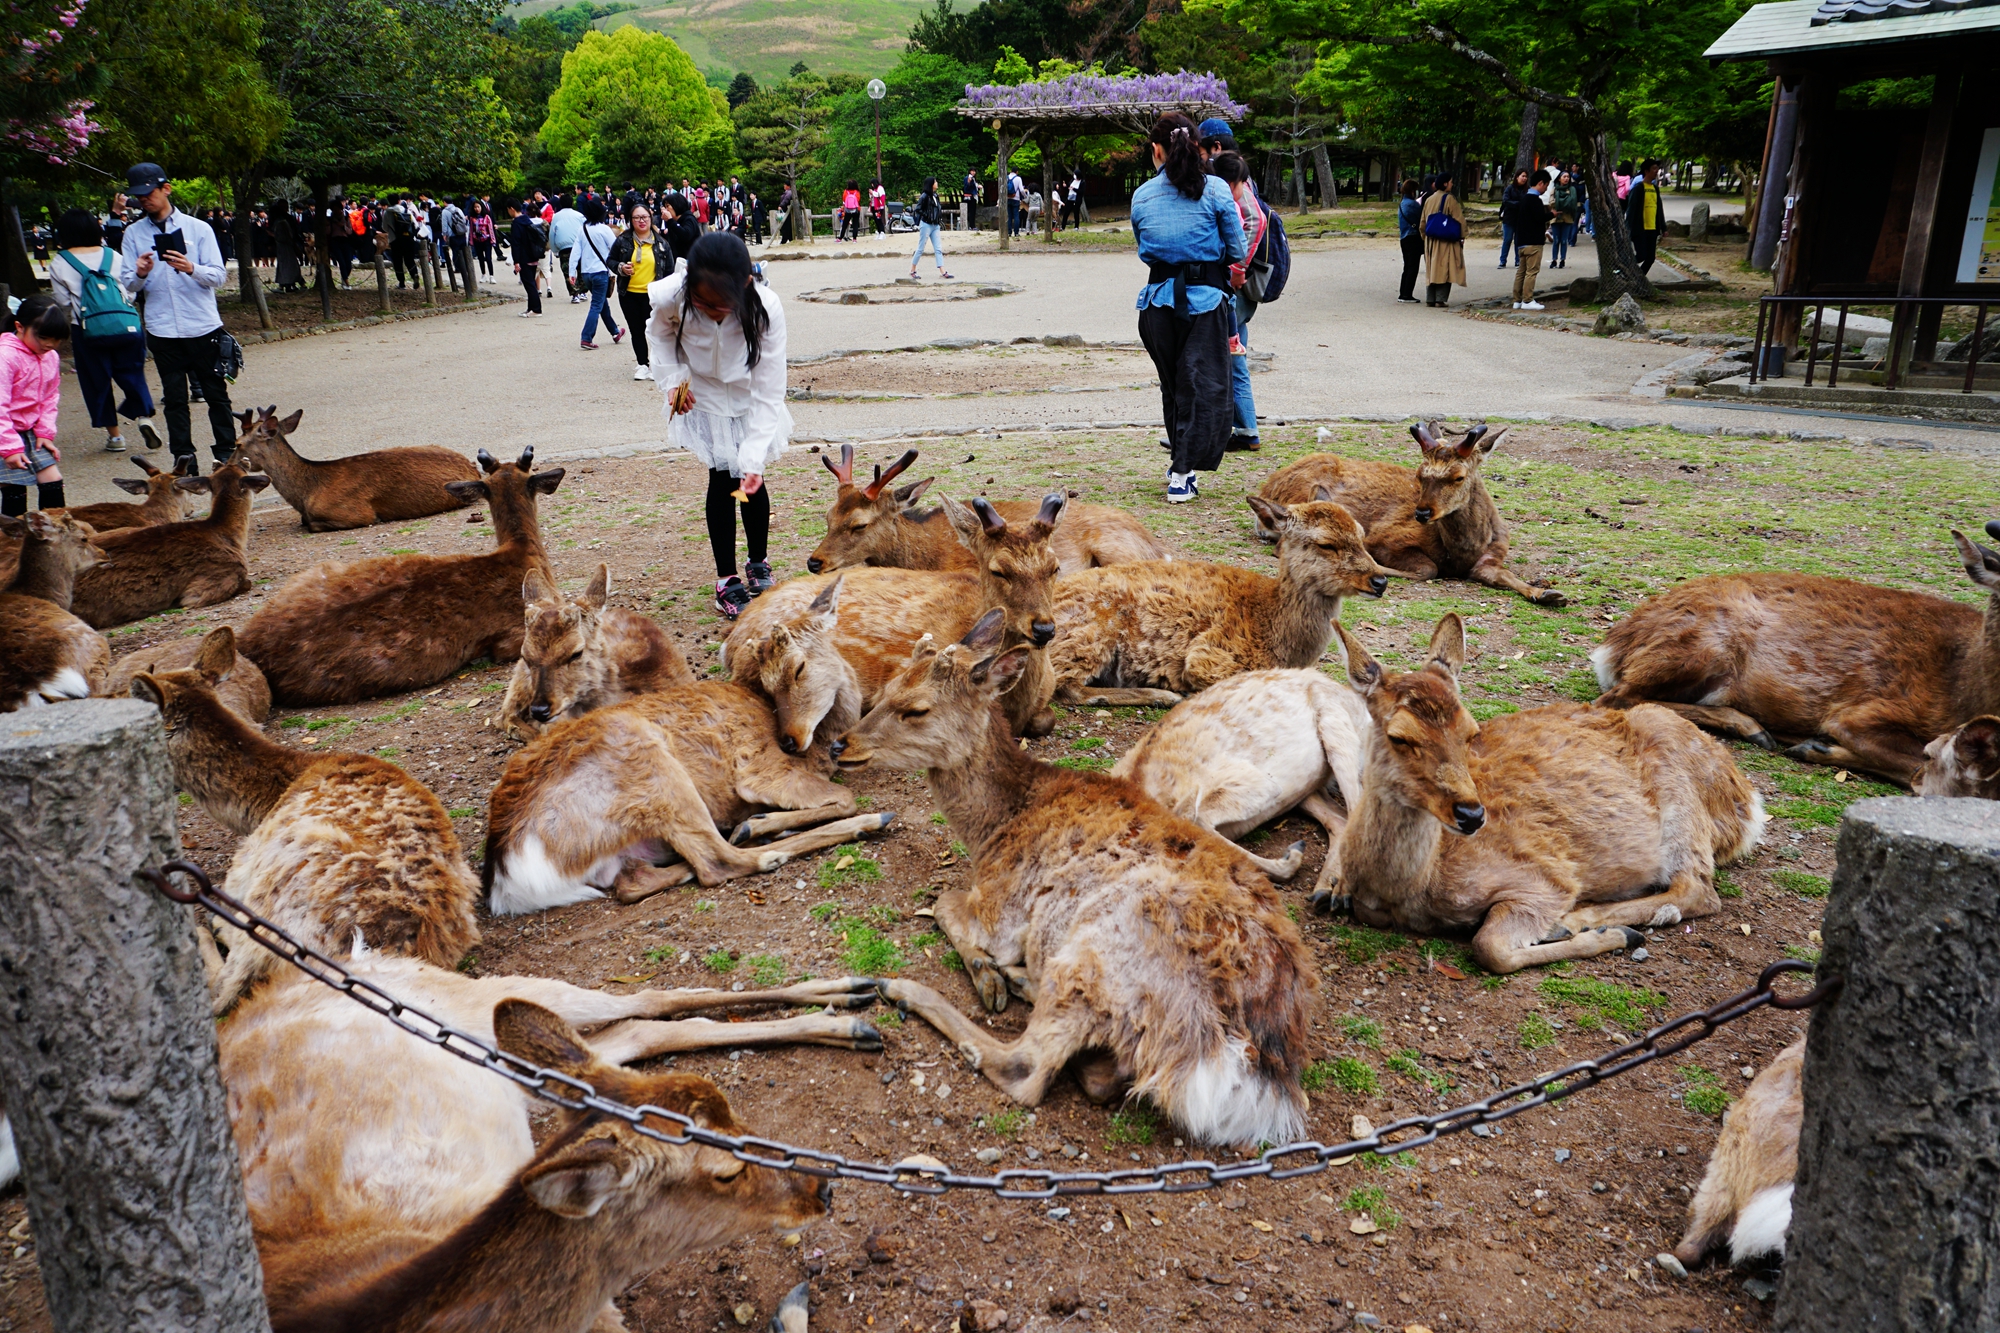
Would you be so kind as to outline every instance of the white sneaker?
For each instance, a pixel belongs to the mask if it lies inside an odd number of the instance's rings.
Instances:
[[[1545,309],[1544,305],[1538,302],[1530,301],[1521,304],[1520,308],[1529,311],[1541,311]]]
[[[649,381],[654,378],[649,366],[643,365],[639,365],[635,370],[633,377],[634,381]]]
[[[1512,304],[1512,309],[1519,310],[1523,308],[1523,303],[1515,300]]]

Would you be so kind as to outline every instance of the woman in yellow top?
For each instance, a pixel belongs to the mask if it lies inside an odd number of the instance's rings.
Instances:
[[[1451,192],[1452,179],[1447,173],[1435,178],[1431,192],[1424,200],[1419,228],[1424,238],[1427,289],[1426,304],[1435,308],[1448,305],[1450,286],[1467,284],[1463,238],[1463,208]],[[1433,227],[1431,220],[1434,214],[1441,214],[1453,224]],[[1454,239],[1441,238],[1433,233],[1438,230],[1450,231]]]
[[[651,212],[644,204],[634,204],[629,213],[627,230],[614,242],[607,263],[618,276],[616,286],[619,304],[635,334],[631,342],[638,363],[633,378],[638,381],[652,381],[648,341],[644,331],[651,314],[648,286],[674,273],[674,257],[662,233],[654,227]]]

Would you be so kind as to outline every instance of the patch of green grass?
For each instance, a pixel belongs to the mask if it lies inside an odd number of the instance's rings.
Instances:
[[[1338,1021],[1343,1033],[1352,1040],[1374,1049],[1380,1049],[1380,1026],[1376,1021],[1360,1015],[1349,1014],[1340,1016]]]
[[[710,971],[717,974],[726,974],[734,970],[738,964],[738,957],[726,950],[716,950],[703,957],[703,964]]]
[[[1787,944],[1783,946],[1783,951],[1788,958],[1817,965],[1821,956],[1821,950],[1804,946]]]
[[[389,555],[397,555],[416,554],[420,553],[417,548],[391,548],[385,553]]]
[[[1382,954],[1403,948],[1409,941],[1401,935],[1360,925],[1335,925],[1332,933],[1348,960],[1355,963],[1371,963]]]
[[[1388,1204],[1386,1192],[1380,1186],[1357,1187],[1348,1193],[1342,1205],[1344,1210],[1369,1216],[1382,1230],[1394,1230],[1403,1219]],[[1366,1156],[1356,1160],[1367,1161]]]
[[[936,930],[929,930],[912,937],[909,942],[909,948],[919,951],[923,951],[943,943],[945,938],[942,933]]]
[[[184,806],[194,804],[194,799],[190,793],[184,792],[177,793],[177,803]]]
[[[948,824],[948,818],[942,811],[931,813],[930,822],[934,825],[943,826]]]
[[[872,808],[873,804],[873,797],[864,794],[855,796],[855,805],[858,810],[866,810]]]
[[[1102,737],[1092,736],[1086,736],[1071,742],[1070,749],[1074,751],[1085,752],[1103,748],[1107,742]]]
[[[885,926],[894,924],[900,920],[900,913],[895,907],[883,904],[876,904],[865,909],[865,915],[876,924]]]
[[[899,947],[863,916],[846,916],[833,922],[832,927],[841,939],[843,965],[849,974],[872,976],[896,972],[905,965],[905,958]]]
[[[1519,1041],[1523,1048],[1530,1051],[1553,1045],[1556,1039],[1556,1033],[1546,1017],[1537,1013],[1531,1013],[1523,1019],[1518,1028]]]
[[[834,888],[844,884],[879,881],[884,877],[879,863],[855,850],[850,850],[822,859],[817,872],[817,884],[823,888]]]
[[[1084,755],[1060,757],[1051,761],[1052,766],[1066,770],[1086,772],[1108,772],[1115,764],[1115,759],[1107,756]]]
[[[473,817],[479,814],[477,807],[453,807],[448,810],[448,816],[453,819]]]
[[[762,954],[745,959],[749,980],[762,990],[781,986],[788,974],[788,968],[784,959],[776,955]]]
[[[379,746],[373,752],[379,757],[386,758],[392,758],[402,752],[400,748],[395,746]]]
[[[671,944],[662,944],[648,949],[641,955],[647,963],[660,964],[670,961],[677,952],[677,947]]]
[[[1485,699],[1467,700],[1465,706],[1477,721],[1484,722],[1494,717],[1519,712],[1521,707],[1517,704],[1503,700]]]
[[[1387,1172],[1399,1169],[1405,1170],[1414,1169],[1417,1163],[1414,1153],[1406,1151],[1387,1155],[1368,1153],[1357,1156],[1357,1164],[1365,1170],[1380,1172]]]
[[[1646,1010],[1663,1006],[1667,998],[1661,993],[1644,989],[1632,988],[1586,976],[1547,976],[1536,987],[1540,993],[1553,999],[1597,1013],[1607,1020],[1629,1029],[1642,1028],[1648,1021]]]
[[[1711,1117],[1720,1117],[1734,1099],[1724,1088],[1718,1075],[1698,1065],[1688,1064],[1679,1067],[1686,1084],[1683,1095],[1683,1105],[1698,1114]]]
[[[1771,879],[1779,886],[1807,899],[1824,899],[1830,894],[1830,881],[1824,877],[1806,872],[1786,869],[1776,869],[1770,872]]]
[[[341,717],[329,717],[306,720],[304,724],[308,731],[318,731],[346,724],[349,728],[353,725],[348,718]]]
[[[956,858],[963,860],[969,858],[969,850],[963,842],[958,840],[953,840],[950,844],[950,850]]]
[[[949,970],[966,971],[965,966],[961,955],[954,949],[947,949],[940,959],[940,964]]]
[[[1725,899],[1740,899],[1743,895],[1743,891],[1728,871],[1717,868],[1714,878],[1714,886],[1719,897]]]
[[[1301,1086],[1309,1092],[1320,1091],[1333,1086],[1354,1096],[1376,1096],[1379,1092],[1379,1080],[1374,1070],[1363,1061],[1350,1057],[1343,1057],[1330,1061],[1314,1061],[1301,1072]]]
[[[1024,1109],[1016,1107],[1010,1107],[986,1116],[986,1127],[998,1136],[1010,1138],[1019,1133],[1026,1124],[1029,1113]]]
[[[307,727],[308,720],[301,716],[289,716],[279,720],[277,725],[282,729],[290,729]]]
[[[1136,1100],[1111,1116],[1106,1136],[1109,1143],[1121,1145],[1144,1146],[1152,1143],[1160,1124],[1159,1116],[1152,1104]]]
[[[809,911],[809,915],[818,921],[827,921],[840,913],[841,909],[839,903],[827,902],[815,906]]]
[[[462,958],[456,966],[456,970],[463,974],[472,975],[478,966],[478,955],[469,953]]]
[[[715,910],[716,904],[713,900],[697,899],[692,905],[693,910],[699,913],[710,913]]]

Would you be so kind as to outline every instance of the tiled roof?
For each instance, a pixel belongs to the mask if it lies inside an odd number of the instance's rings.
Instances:
[[[2000,0],[1783,0],[1755,5],[1707,49],[1708,58],[1722,60],[1758,58],[1800,52],[1969,36],[1990,40],[2000,37]]]
[[[1835,22],[1851,22],[1883,18],[1893,18],[1929,14],[1947,14],[1980,7],[2000,4],[2000,0],[1821,0],[1811,20],[1812,27]]]

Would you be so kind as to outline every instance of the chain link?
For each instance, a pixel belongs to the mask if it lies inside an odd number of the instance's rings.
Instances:
[[[1798,996],[1782,996],[1773,987],[1781,974],[1813,971],[1813,964],[1783,959],[1767,965],[1752,988],[1697,1011],[1681,1015],[1596,1058],[1586,1059],[1436,1115],[1408,1117],[1383,1126],[1369,1136],[1331,1145],[1309,1140],[1271,1147],[1255,1157],[1224,1163],[1198,1159],[1102,1173],[1012,1169],[988,1176],[963,1175],[929,1161],[855,1162],[840,1155],[754,1136],[732,1136],[697,1124],[684,1115],[648,1104],[636,1107],[601,1096],[590,1084],[493,1047],[396,998],[285,932],[221,890],[194,863],[178,860],[138,873],[174,902],[199,906],[311,976],[419,1038],[509,1080],[544,1100],[574,1111],[592,1111],[624,1121],[640,1134],[673,1145],[699,1144],[730,1153],[747,1164],[819,1177],[886,1185],[907,1193],[934,1195],[953,1189],[985,1190],[1006,1199],[1039,1199],[1082,1194],[1112,1195],[1201,1191],[1238,1179],[1286,1180],[1321,1172],[1339,1161],[1364,1153],[1391,1156],[1555,1101],[1687,1048],[1766,1005],[1785,1010],[1807,1008],[1838,992],[1840,978],[1827,978]],[[175,888],[169,876],[184,875],[196,885],[191,891]]]

